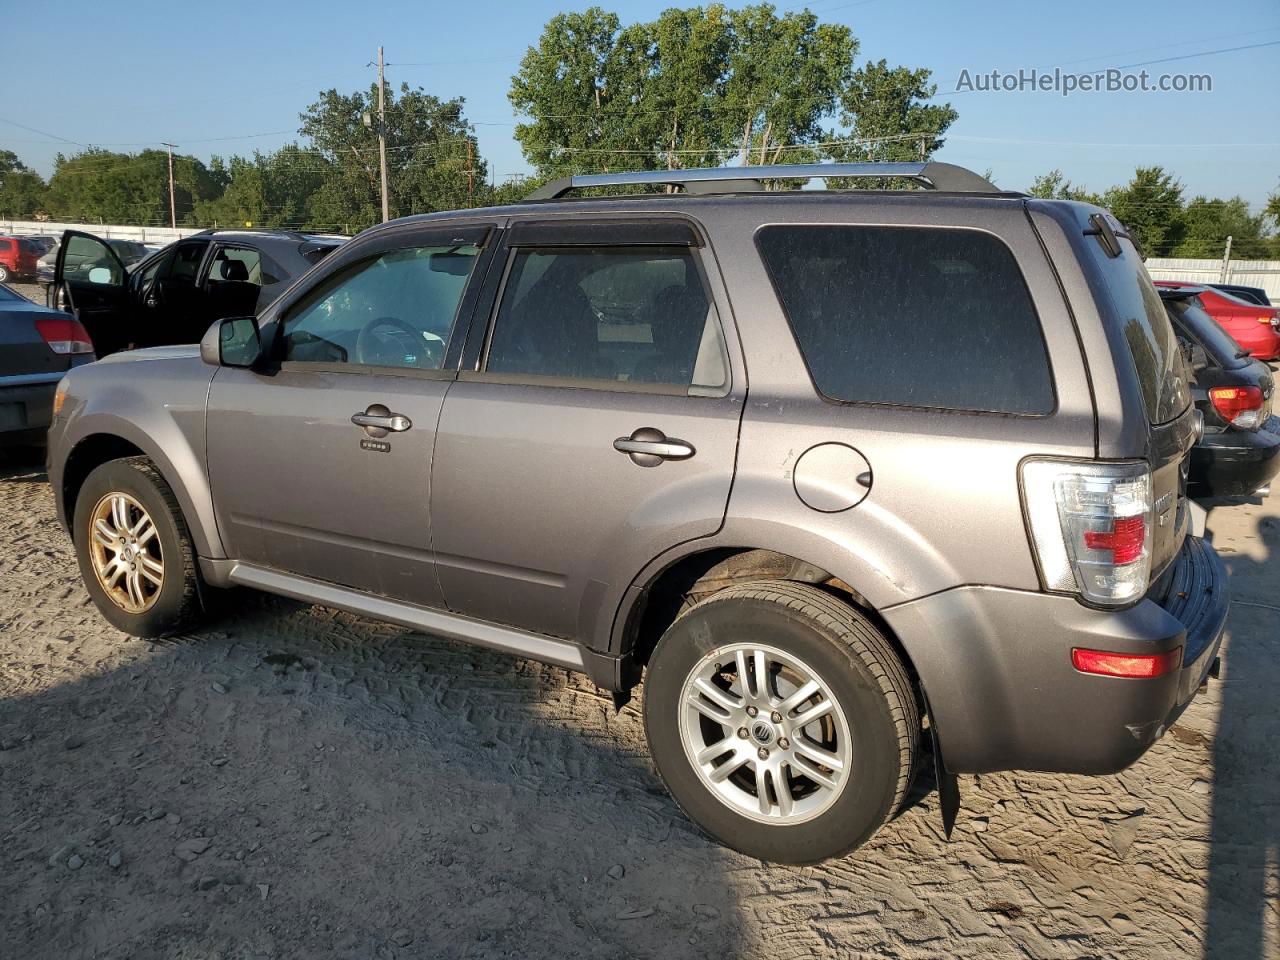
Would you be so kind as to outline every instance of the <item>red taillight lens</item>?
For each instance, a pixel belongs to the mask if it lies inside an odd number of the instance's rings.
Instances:
[[[1214,408],[1225,421],[1239,427],[1253,427],[1259,424],[1264,401],[1262,390],[1254,385],[1241,387],[1214,387],[1209,389],[1209,398]]]
[[[92,342],[87,332],[80,322],[72,317],[61,317],[43,316],[36,319],[35,324],[38,332],[52,350],[59,355],[78,354],[92,354],[94,350]]]
[[[1111,531],[1085,531],[1084,542],[1088,549],[1110,551],[1113,555],[1112,562],[1117,565],[1128,564],[1141,558],[1145,539],[1145,517],[1137,515],[1118,518],[1113,521]]]
[[[1153,655],[1124,654],[1078,648],[1072,649],[1072,662],[1075,668],[1081,672],[1106,676],[1130,678],[1154,678],[1171,672],[1181,667],[1182,647],[1165,653]]]

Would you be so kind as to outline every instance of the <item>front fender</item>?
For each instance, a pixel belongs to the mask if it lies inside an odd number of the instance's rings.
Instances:
[[[220,559],[226,556],[215,523],[205,457],[205,422],[208,391],[214,370],[196,358],[159,358],[126,363],[113,362],[89,364],[68,374],[64,406],[49,433],[49,477],[62,507],[65,467],[78,446],[97,436],[117,437],[138,448],[156,464],[177,498],[199,556]]]

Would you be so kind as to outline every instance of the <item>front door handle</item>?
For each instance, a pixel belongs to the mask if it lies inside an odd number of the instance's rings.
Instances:
[[[411,420],[406,416],[392,412],[385,406],[381,404],[372,404],[364,412],[352,415],[351,422],[356,425],[365,428],[366,432],[370,437],[377,438],[385,437],[388,432],[403,432],[409,430],[412,426]]]
[[[683,460],[692,457],[696,452],[692,445],[680,439],[667,437],[661,430],[649,427],[636,429],[629,437],[621,437],[615,440],[613,444],[615,450],[629,455],[634,464],[647,467],[655,467],[667,460]]]

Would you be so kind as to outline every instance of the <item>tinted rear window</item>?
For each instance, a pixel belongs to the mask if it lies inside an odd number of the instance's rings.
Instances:
[[[1108,256],[1101,243],[1094,243],[1092,236],[1086,246],[1103,276],[1107,293],[1118,320],[1137,374],[1149,422],[1155,424],[1164,423],[1179,416],[1190,402],[1181,352],[1176,347],[1173,330],[1159,295],[1155,289],[1136,249],[1127,237],[1119,237],[1121,253],[1117,258]]]
[[[756,240],[817,389],[828,399],[1023,415],[1049,414],[1055,406],[1052,379],[1041,328],[1027,287],[1009,249],[993,235],[973,230],[870,226],[779,225],[761,228]]]

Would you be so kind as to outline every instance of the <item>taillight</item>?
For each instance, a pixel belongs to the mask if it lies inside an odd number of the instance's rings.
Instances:
[[[1256,318],[1258,323],[1273,325],[1275,320],[1274,315],[1263,315]]]
[[[1150,573],[1153,494],[1149,466],[1144,462],[1112,463],[1037,459],[1023,462],[1022,486],[1033,538],[1042,573],[1049,589],[1073,590],[1092,603],[1115,606],[1135,600],[1146,591]]]
[[[92,354],[95,349],[87,332],[80,322],[72,317],[41,316],[36,318],[35,324],[38,332],[53,352],[61,355]]]
[[[1240,386],[1238,387],[1214,387],[1209,389],[1209,398],[1214,408],[1223,419],[1233,426],[1242,429],[1254,429],[1261,425],[1264,400],[1262,390],[1256,386]]]
[[[1182,647],[1165,653],[1152,655],[1138,654],[1126,654],[1077,648],[1072,649],[1072,661],[1075,668],[1082,672],[1107,676],[1130,678],[1153,678],[1172,672],[1182,665]]]

